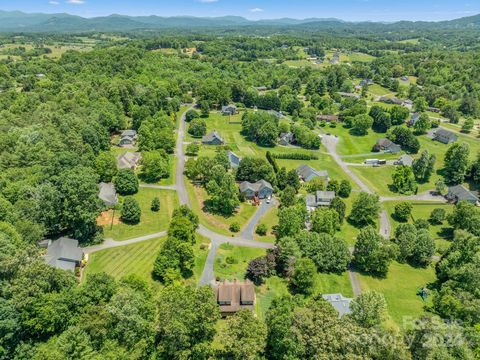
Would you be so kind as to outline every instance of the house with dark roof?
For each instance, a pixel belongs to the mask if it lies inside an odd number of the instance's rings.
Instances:
[[[336,115],[325,115],[321,114],[323,115],[319,115],[315,118],[319,121],[333,122],[337,122],[339,121],[339,117]]]
[[[59,269],[74,271],[76,267],[80,266],[83,259],[83,250],[79,247],[78,240],[63,237],[53,241],[48,239],[47,246],[48,246],[46,255],[44,257],[46,262],[50,265]]]
[[[225,105],[227,106],[222,106],[222,107],[221,111],[223,115],[233,115],[237,113],[237,107],[234,105]]]
[[[235,313],[240,310],[247,309],[253,311],[256,300],[256,296],[254,284],[250,280],[240,281],[236,280],[230,281],[226,280],[218,284],[215,291],[216,300],[222,316],[227,316]]]
[[[287,146],[293,143],[294,141],[294,137],[293,133],[289,132],[285,133],[281,133],[279,139],[279,144],[283,146]]]
[[[137,132],[136,130],[128,129],[130,130],[125,130],[121,133],[119,143],[118,145],[122,147],[125,146],[132,146],[136,143],[137,137]]]
[[[440,113],[441,111],[441,109],[436,107],[427,107],[427,111],[433,112],[436,113]]]
[[[212,145],[220,145],[224,144],[224,140],[223,139],[216,130],[213,131],[203,136],[202,141],[203,144]]]
[[[227,154],[230,164],[231,167],[233,168],[237,168],[240,164],[241,158],[237,155],[231,151],[228,151]]]
[[[348,314],[351,312],[350,306],[351,302],[354,299],[344,297],[342,294],[323,294],[322,296],[324,300],[325,300],[332,305],[339,314],[340,319],[343,315]]]
[[[420,119],[421,114],[419,113],[414,113],[412,114],[411,114],[410,118],[407,122],[407,125],[410,126],[414,126],[416,122]]]
[[[109,183],[101,182],[99,185],[99,192],[98,196],[103,202],[107,207],[111,207],[115,206],[118,203],[118,199],[115,187],[113,183]]]
[[[361,96],[359,94],[343,92],[338,92],[338,93],[341,97],[345,97],[350,98],[360,99]]]
[[[400,105],[404,105],[404,100],[398,99],[400,98],[393,97],[381,96],[378,100],[381,102],[388,104]]]
[[[117,156],[117,168],[120,169],[132,169],[132,170],[136,169],[138,165],[141,158],[141,153],[137,152],[126,152]]]
[[[362,87],[366,86],[367,85],[373,85],[374,83],[375,82],[371,79],[367,79],[369,78],[365,79],[364,79],[360,81],[359,85]]]
[[[406,154],[403,154],[399,159],[395,161],[395,165],[400,165],[407,166],[411,167],[413,164],[413,160],[414,160],[410,155]]]
[[[251,199],[255,197],[262,199],[273,196],[273,189],[272,185],[268,182],[264,180],[260,180],[254,183],[246,181],[239,184],[240,193],[248,199]]]
[[[462,185],[457,185],[448,188],[448,192],[446,196],[446,199],[451,202],[456,203],[461,201],[465,201],[472,204],[476,205],[480,205],[479,200],[478,193],[474,192],[471,191],[467,189]]]
[[[401,151],[401,146],[394,143],[390,140],[386,138],[379,138],[373,148],[374,151],[383,151],[391,153],[397,153]]]
[[[455,133],[452,132],[442,128],[440,128],[435,131],[433,135],[433,139],[440,142],[445,144],[449,144],[454,142],[457,141],[458,137]]]
[[[317,177],[323,178],[325,182],[329,182],[328,171],[325,170],[319,171],[305,164],[303,164],[296,168],[296,171],[300,179],[304,181],[304,182],[308,182]]]
[[[333,191],[316,191],[315,194],[307,194],[306,199],[306,207],[308,212],[314,211],[319,207],[326,206],[330,206],[332,201],[335,197],[335,192]]]

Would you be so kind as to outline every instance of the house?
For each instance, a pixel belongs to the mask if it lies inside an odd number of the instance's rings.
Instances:
[[[298,175],[304,182],[308,182],[317,177],[325,178],[324,179],[325,182],[328,182],[329,178],[328,175],[328,171],[324,170],[323,171],[319,171],[307,165],[303,164],[298,167],[297,167],[296,171]]]
[[[373,85],[374,83],[375,82],[371,79],[365,79],[361,80],[359,85],[362,87],[363,87],[367,85]]]
[[[293,143],[294,139],[294,137],[293,133],[289,132],[287,133],[281,133],[280,136],[279,140],[279,144],[283,146],[287,146]]]
[[[268,110],[268,113],[271,115],[273,115],[278,118],[278,119],[283,118],[283,113],[278,111],[272,110]]]
[[[406,108],[412,109],[413,107],[413,101],[408,99],[404,101],[403,106],[408,107]]]
[[[449,144],[455,142],[458,138],[458,136],[454,133],[442,128],[436,130],[433,136],[433,139],[440,142],[445,144]]]
[[[379,101],[387,104],[402,105],[404,105],[404,100],[398,99],[400,98],[392,97],[392,98],[384,96],[381,96],[379,99]]]
[[[126,152],[122,154],[120,154],[117,158],[117,168],[120,169],[132,169],[132,170],[136,169],[138,165],[141,158],[141,153],[137,152]]]
[[[82,249],[78,246],[78,240],[64,237],[54,241],[48,239],[47,246],[48,246],[46,255],[44,257],[46,262],[50,265],[59,269],[68,270],[74,271],[76,267],[80,266],[83,258],[83,253]]]
[[[436,113],[440,113],[441,111],[441,109],[440,108],[432,107],[427,107],[427,111],[428,111]]]
[[[124,146],[133,146],[135,143],[137,139],[137,134],[136,130],[133,130],[129,129],[131,130],[126,130],[121,133],[120,137],[119,146],[123,147]]]
[[[255,90],[260,91],[265,91],[269,89],[265,86],[260,86],[255,88],[257,89]]]
[[[421,114],[419,113],[413,113],[410,118],[407,122],[407,125],[410,126],[414,126],[416,122],[420,119]]]
[[[337,122],[339,121],[339,117],[336,115],[319,115],[315,118],[319,121],[333,122]]]
[[[351,98],[360,99],[361,96],[359,94],[343,92],[338,92],[338,94],[342,97],[347,97]]]
[[[272,185],[268,182],[264,180],[260,180],[254,183],[246,181],[240,183],[239,187],[240,191],[247,199],[251,199],[257,197],[261,199],[273,196],[273,189]]]
[[[203,144],[212,145],[220,145],[224,144],[224,140],[223,139],[218,133],[216,130],[213,131],[203,136],[202,141]]]
[[[413,159],[410,155],[404,154],[396,161],[395,160],[395,165],[402,165],[411,167],[413,163]]]
[[[109,207],[113,207],[114,206],[118,203],[118,199],[115,187],[112,183],[107,183],[101,182],[99,185],[99,192],[98,197],[104,202],[105,206]]]
[[[228,151],[227,154],[230,164],[230,165],[232,168],[236,168],[239,166],[241,159],[241,158],[231,151]]]
[[[409,77],[407,76],[402,76],[401,79],[403,81],[409,81]]]
[[[233,115],[237,113],[237,107],[234,105],[225,105],[227,106],[222,106],[222,107],[221,111],[223,115]]]
[[[215,290],[216,301],[220,309],[221,315],[225,316],[233,314],[240,310],[247,309],[253,311],[256,300],[256,296],[254,284],[250,280],[246,280],[243,282],[236,280],[230,281],[226,280],[220,283],[219,283]]]
[[[336,309],[339,314],[339,318],[346,314],[347,314],[351,313],[350,304],[352,300],[351,298],[347,298],[340,294],[323,294],[322,297]]]
[[[383,151],[391,153],[397,153],[401,151],[401,146],[393,143],[393,142],[386,138],[379,138],[374,146],[373,150],[378,152],[379,151]]]
[[[315,194],[307,194],[306,199],[306,207],[308,212],[313,211],[317,209],[318,207],[323,206],[330,206],[330,205],[332,201],[335,197],[335,192],[333,191],[316,191]]]
[[[471,203],[475,205],[480,205],[479,200],[478,194],[475,192],[470,191],[467,189],[462,185],[457,185],[448,188],[448,192],[446,196],[447,200],[452,201],[450,202],[456,203],[461,201],[465,201]]]

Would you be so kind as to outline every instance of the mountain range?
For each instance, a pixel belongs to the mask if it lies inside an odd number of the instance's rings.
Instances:
[[[334,18],[322,19],[318,18],[298,19],[287,18],[259,20],[251,20],[238,16],[208,17],[176,16],[171,17],[149,16],[130,16],[114,14],[109,16],[88,18],[62,13],[51,14],[39,13],[25,13],[18,11],[0,11],[0,32],[79,32],[102,31],[130,31],[155,30],[181,28],[187,29],[196,28],[227,28],[257,26],[295,27],[300,26],[324,28],[335,27],[363,27],[367,25],[372,26],[398,28],[407,28],[412,26],[429,29],[440,28],[480,28],[480,15],[462,18],[448,21],[434,22],[420,22],[402,21],[394,23],[355,22],[347,22]]]

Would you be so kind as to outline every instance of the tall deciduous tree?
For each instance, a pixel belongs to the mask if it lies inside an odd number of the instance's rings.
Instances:
[[[445,155],[444,161],[445,163],[445,179],[447,183],[454,184],[459,184],[463,182],[465,178],[468,167],[468,162],[470,150],[468,143],[455,143],[450,146]]]

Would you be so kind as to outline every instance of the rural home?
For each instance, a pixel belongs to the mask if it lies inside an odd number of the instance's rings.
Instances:
[[[249,280],[242,282],[235,279],[232,281],[226,280],[218,284],[217,288],[215,290],[216,300],[222,316],[225,316],[233,314],[240,310],[247,309],[253,311],[256,300],[255,288],[253,283]]]
[[[360,96],[359,94],[343,92],[338,92],[338,94],[342,97],[354,98],[358,100],[359,98],[360,100]]]
[[[241,158],[231,151],[228,151],[227,154],[230,164],[231,167],[233,168],[237,168],[240,164]]]
[[[330,206],[330,205],[332,201],[335,197],[335,192],[333,191],[316,191],[316,193],[314,194],[307,194],[306,199],[306,205],[307,211],[315,211],[318,207],[323,206]]]
[[[379,101],[387,104],[402,105],[404,105],[404,100],[402,100],[398,98],[394,97],[390,98],[390,97],[383,96],[379,98]]]
[[[254,183],[251,183],[247,181],[240,183],[239,187],[240,191],[247,199],[251,199],[257,197],[261,199],[273,196],[273,189],[272,185],[268,182],[264,180],[260,180]]]
[[[223,115],[233,115],[237,113],[237,107],[234,105],[225,105],[227,106],[222,106],[222,107],[221,111]]]
[[[203,144],[212,145],[220,145],[224,144],[224,140],[223,139],[218,133],[216,130],[213,131],[203,136],[202,141]]]
[[[278,118],[279,119],[283,117],[284,116],[282,112],[280,111],[272,110],[268,110],[268,112],[269,114],[274,116]]]
[[[112,183],[107,183],[101,182],[99,185],[99,192],[98,196],[100,200],[102,200],[105,206],[107,207],[111,207],[115,206],[118,202],[118,199],[115,187]]]
[[[461,201],[465,201],[475,205],[480,205],[479,200],[478,194],[467,189],[462,185],[457,185],[448,188],[448,192],[446,196],[447,200],[451,202],[456,203]]]
[[[362,87],[363,87],[367,85],[373,85],[374,83],[375,82],[371,79],[365,79],[361,80],[359,85]]]
[[[404,154],[396,161],[395,160],[395,165],[402,165],[411,167],[413,163],[413,159],[414,160],[410,155]]]
[[[121,170],[122,169],[130,169],[134,170],[136,169],[141,158],[141,153],[137,152],[126,152],[117,156],[117,168]]]
[[[329,182],[328,171],[325,170],[319,171],[307,165],[303,164],[298,167],[297,167],[296,171],[301,180],[305,181],[303,182],[308,182],[317,177],[319,177],[324,178],[324,182]]]
[[[281,133],[280,136],[279,140],[279,144],[283,146],[287,146],[293,143],[294,139],[294,137],[293,133],[289,132],[287,133]]]
[[[410,118],[407,122],[407,125],[410,126],[414,126],[416,122],[420,119],[421,114],[419,113],[413,113]]]
[[[342,294],[323,294],[322,296],[324,300],[325,300],[332,305],[339,314],[339,317],[341,317],[346,314],[347,314],[351,313],[350,304],[352,300],[353,299],[344,297]]]
[[[315,118],[319,121],[333,122],[337,122],[339,121],[339,117],[336,115],[319,115]]]
[[[440,142],[445,144],[449,144],[454,142],[457,141],[458,137],[456,134],[445,129],[441,128],[435,131],[433,135],[433,139]]]
[[[44,257],[46,262],[50,265],[59,269],[68,270],[74,271],[76,267],[80,266],[83,258],[83,253],[82,249],[78,245],[78,240],[73,239],[64,237],[62,237],[54,241],[50,240],[46,241],[47,246],[48,246],[46,255]]]
[[[124,146],[132,146],[136,143],[137,137],[137,131],[135,130],[125,130],[121,133],[120,137],[119,146],[123,147]]]
[[[393,142],[386,138],[379,138],[374,146],[373,150],[378,152],[379,151],[383,151],[391,153],[397,153],[401,151],[401,146],[393,143]]]

